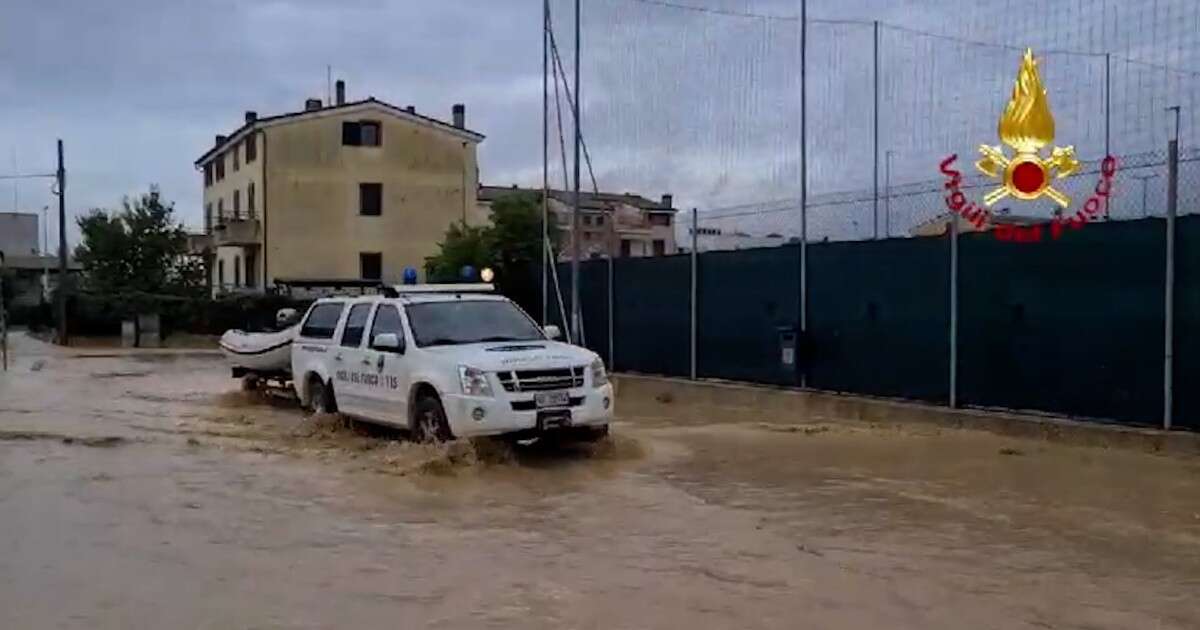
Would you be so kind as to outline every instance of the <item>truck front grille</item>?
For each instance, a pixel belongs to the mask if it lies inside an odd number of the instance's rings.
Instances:
[[[497,376],[506,392],[522,392],[560,390],[582,387],[584,383],[584,366],[544,370],[522,370],[497,372]]]

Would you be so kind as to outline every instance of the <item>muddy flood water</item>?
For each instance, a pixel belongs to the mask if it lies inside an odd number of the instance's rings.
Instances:
[[[835,420],[795,427],[793,417],[730,422],[720,417],[673,420],[622,415],[610,441],[586,448],[508,448],[485,442],[429,448],[405,442],[397,432],[349,426],[336,416],[307,417],[290,403],[241,392],[216,354],[181,351],[63,350],[17,336],[10,372],[0,374],[0,628],[825,628],[829,629],[928,628],[1200,628],[1200,462],[1188,457],[1068,445],[928,426],[890,429]]]

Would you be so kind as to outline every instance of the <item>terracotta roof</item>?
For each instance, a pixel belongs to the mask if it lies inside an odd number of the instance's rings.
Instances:
[[[410,111],[372,97],[363,100],[348,102],[341,105],[326,106],[313,110],[305,110],[258,118],[251,122],[247,122],[229,134],[224,142],[209,149],[194,162],[194,166],[199,166],[215,154],[219,153],[227,147],[237,143],[248,130],[277,122],[309,116],[315,116],[366,105],[378,105],[400,118],[415,119],[458,135],[464,135],[477,142],[482,141],[486,136],[468,129],[456,127],[452,124],[415,112]]]
[[[630,193],[595,193],[580,190],[580,207],[587,210],[608,211],[618,204],[627,204],[647,211],[677,212],[677,209],[654,200]],[[480,186],[477,195],[479,201],[493,201],[510,194],[521,193],[540,195],[542,189],[522,188],[515,186],[504,187],[498,186]],[[573,192],[551,188],[548,192],[550,197],[569,206],[573,203]]]

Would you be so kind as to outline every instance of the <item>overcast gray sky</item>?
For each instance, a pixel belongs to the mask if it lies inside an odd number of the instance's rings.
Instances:
[[[325,97],[327,63],[354,99],[370,95],[446,119],[453,102],[466,102],[468,125],[488,136],[479,149],[483,182],[540,184],[541,76],[540,0],[196,0],[6,0],[0,25],[0,172],[52,171],[56,136],[66,140],[70,212],[114,204],[156,182],[190,225],[200,226],[201,184],[191,164],[219,134],[237,127],[246,108],[267,115],[298,109],[306,97]],[[602,187],[656,195],[666,192],[703,208],[785,196],[793,190],[796,170],[796,30],[794,21],[699,14],[636,0],[585,0],[585,134],[592,143]],[[1089,51],[1111,50],[1149,62],[1195,68],[1200,12],[1192,0],[1083,0],[1068,2],[1041,0],[809,0],[811,18],[880,20],[909,28],[1012,44]],[[994,124],[994,86],[1010,81],[1017,65],[1007,52],[928,44],[915,35],[885,30],[889,144],[912,155],[962,141],[969,151]],[[857,151],[869,137],[862,108],[870,87],[869,28],[827,25],[813,27],[810,168],[814,190],[841,190],[861,180],[863,157]],[[1075,144],[1095,146],[1096,62],[1063,61],[1053,72],[1059,88],[1070,78],[1080,125]],[[677,4],[794,18],[797,0],[674,0]],[[974,64],[970,79],[988,87],[976,105],[950,96],[972,88],[938,83],[944,73],[926,61],[936,56],[950,65]],[[16,205],[25,211],[55,204],[46,181],[20,183]],[[1158,82],[1169,92],[1172,76],[1126,65],[1126,97]],[[1122,117],[1135,120],[1134,131],[1153,139],[1164,97]],[[559,35],[569,51],[569,0],[554,0]],[[944,126],[925,114],[931,99],[953,114],[956,126]],[[897,177],[924,176],[924,162],[908,159]],[[0,185],[0,210],[13,207],[11,184]],[[1194,91],[1194,82],[1176,80],[1176,93]]]

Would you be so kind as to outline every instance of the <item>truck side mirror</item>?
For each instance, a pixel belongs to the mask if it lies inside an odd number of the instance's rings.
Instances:
[[[544,329],[545,334],[549,339],[554,340],[561,338],[562,334],[561,329],[556,325],[551,324],[545,326]]]
[[[400,353],[404,353],[404,346],[402,341],[396,333],[382,333],[375,336],[372,341],[371,347],[376,350],[387,352]]]

